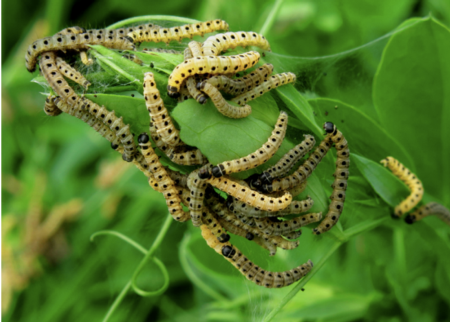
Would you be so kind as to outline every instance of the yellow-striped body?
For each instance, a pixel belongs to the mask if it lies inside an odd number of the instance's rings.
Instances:
[[[261,35],[254,32],[247,32],[241,31],[239,32],[230,32],[214,35],[207,38],[203,44],[203,55],[208,56],[218,56],[221,52],[238,47],[256,46],[266,50],[270,51],[270,46],[268,42],[265,37]]]

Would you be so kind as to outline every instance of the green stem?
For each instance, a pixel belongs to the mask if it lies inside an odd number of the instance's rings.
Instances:
[[[341,242],[336,242],[325,255],[320,261],[319,263],[315,265],[311,271],[287,294],[278,304],[266,317],[263,321],[267,322],[271,321],[288,302],[292,299],[321,268],[325,263],[330,256],[344,243]]]
[[[162,15],[146,15],[144,16],[140,16],[127,19],[120,21],[109,26],[105,29],[113,29],[120,28],[127,25],[134,24],[151,21],[171,21],[185,23],[189,24],[198,22],[198,20],[191,19],[182,17]]]
[[[274,5],[271,10],[271,11],[264,24],[259,33],[265,35],[270,28],[271,28],[275,21],[276,16],[284,0],[276,0]]]
[[[107,322],[112,315],[120,304],[129,290],[131,286],[131,279],[125,286],[120,293],[116,298],[114,302],[109,309],[106,315],[102,321],[105,322]]]
[[[153,259],[153,255],[156,250],[160,245],[168,230],[170,226],[174,219],[169,215],[168,215],[159,233],[150,249],[147,251],[146,255],[142,260],[137,268],[133,274],[131,281],[131,286],[138,294],[142,296],[146,296],[157,295],[163,292],[167,289],[169,281],[168,273],[163,265],[155,257],[154,262],[159,266],[163,273],[165,283],[162,288],[154,292],[147,292],[140,289],[136,285],[136,280],[139,274],[143,268],[149,261]]]
[[[134,241],[126,236],[118,232],[109,230],[105,230],[103,231],[99,231],[90,236],[91,243],[95,238],[100,235],[113,235],[117,237],[118,237],[131,245],[145,255],[147,251],[146,249],[139,244]]]
[[[381,218],[374,221],[364,222],[356,225],[348,229],[344,232],[347,240],[365,231],[371,230],[372,229],[376,227],[389,220],[391,218],[387,216],[385,216]]]

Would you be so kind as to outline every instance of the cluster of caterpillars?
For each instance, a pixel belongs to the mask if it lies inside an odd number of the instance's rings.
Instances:
[[[410,191],[410,195],[395,207],[392,217],[396,219],[401,219],[402,215],[411,211],[419,204],[423,197],[424,191],[422,183],[414,173],[413,173],[395,158],[389,156],[379,162],[391,170],[393,174],[405,183],[408,187]],[[449,226],[450,224],[450,211],[442,205],[436,202],[430,202],[414,210],[413,212],[405,216],[405,222],[412,225],[414,222],[419,221],[425,217],[432,215],[436,216]]]
[[[228,25],[222,19],[170,28],[148,24],[112,30],[88,30],[78,27],[67,28],[53,36],[36,41],[28,49],[26,56],[26,68],[32,72],[39,58],[40,70],[57,96],[47,97],[44,110],[47,115],[56,116],[64,112],[85,121],[110,142],[113,149],[117,150],[125,161],[132,162],[145,174],[151,187],[164,195],[171,216],[177,221],[183,222],[191,220],[193,225],[201,228],[202,234],[209,246],[229,261],[248,279],[264,287],[283,287],[298,281],[310,271],[313,265],[310,260],[296,268],[282,272],[265,271],[253,263],[229,242],[231,233],[253,241],[274,255],[279,247],[287,250],[296,248],[300,243],[296,240],[301,234],[300,227],[320,222],[312,233],[319,235],[331,229],[337,222],[343,210],[349,172],[349,147],[343,135],[331,122],[324,123],[325,137],[317,146],[314,136],[306,135],[303,141],[292,149],[274,166],[261,174],[256,174],[245,180],[234,179],[231,174],[253,169],[269,160],[279,148],[284,139],[288,123],[288,114],[282,111],[269,138],[254,153],[212,166],[198,148],[188,146],[180,139],[180,130],[175,127],[161,97],[153,73],[145,73],[143,83],[143,92],[150,119],[149,133],[142,133],[137,138],[137,145],[129,125],[111,111],[76,93],[65,79],[70,79],[86,88],[90,85],[86,78],[58,56],[59,52],[81,51],[81,62],[92,64],[86,53],[90,45],[98,44],[115,49],[134,49],[142,42],[168,42],[220,30],[228,30]],[[228,32],[209,37],[202,43],[191,41],[184,52],[185,61],[175,68],[169,78],[168,95],[181,100],[192,98],[203,104],[209,96],[219,111],[229,118],[244,118],[252,112],[247,102],[278,86],[295,82],[295,75],[290,72],[271,76],[274,67],[268,63],[255,68],[261,55],[255,51],[233,56],[221,56],[221,52],[238,47],[256,46],[266,51],[271,48],[263,36],[253,32]],[[328,211],[322,221],[322,213],[307,213],[314,203],[311,198],[293,201],[307,186],[307,179],[334,145],[337,156],[332,195]],[[162,165],[154,149],[158,149],[177,164],[199,166],[187,175],[176,172]],[[248,75],[236,78],[235,73],[255,67]],[[221,91],[236,96],[229,102],[223,98]],[[128,58],[138,62],[138,58],[129,54]],[[289,220],[283,219],[287,215],[297,215]],[[226,200],[217,190],[227,193]],[[294,169],[304,156],[306,159]],[[178,54],[168,49],[167,53]]]

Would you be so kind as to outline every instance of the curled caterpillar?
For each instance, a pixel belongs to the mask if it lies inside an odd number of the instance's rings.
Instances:
[[[327,133],[327,137],[331,138],[332,142],[334,143],[337,154],[336,169],[333,175],[335,179],[332,185],[333,191],[330,197],[331,201],[328,211],[324,219],[317,227],[312,230],[314,234],[318,235],[331,229],[338,221],[343,209],[345,198],[345,194],[347,187],[347,180],[349,175],[350,153],[347,141],[341,132],[336,127],[332,122],[326,122],[323,127]]]
[[[229,197],[228,206],[230,210],[248,217],[257,218],[276,217],[280,217],[285,216],[291,214],[299,214],[307,211],[314,205],[314,201],[309,197],[305,200],[297,201],[293,201],[284,209],[277,212],[269,212],[250,207],[244,202],[238,200],[232,197]]]
[[[57,116],[61,114],[62,112],[55,104],[54,102],[55,96],[50,95],[45,99],[44,112],[49,116]]]
[[[279,197],[269,197],[252,190],[251,189],[231,180],[226,177],[214,178],[216,177],[212,177],[207,179],[208,183],[234,197],[239,200],[240,200],[253,207],[266,211],[279,211],[287,207],[291,203],[292,199],[292,195],[287,192]]]
[[[214,35],[207,38],[203,44],[203,55],[208,56],[218,56],[221,52],[238,47],[256,46],[266,50],[270,51],[270,47],[268,42],[265,37],[261,35],[254,32],[245,32],[242,31],[238,32],[229,32],[221,34]]]
[[[263,185],[262,187],[262,191],[269,192],[273,192],[291,189],[303,183],[311,174],[331,147],[332,142],[328,135],[319,145],[303,164],[293,173],[291,175],[278,179],[273,180],[272,183]]]
[[[256,241],[260,246],[269,250],[271,256],[275,255],[277,247],[287,250],[294,249],[299,245],[299,241],[290,241],[278,236],[270,236],[265,234],[257,228],[244,223],[223,204],[223,200],[211,189],[207,189],[206,198],[206,202],[208,206],[218,217],[222,224],[222,219],[233,226],[246,231],[249,235],[244,236],[249,240],[258,237],[262,242]],[[223,227],[228,230],[228,226],[222,225]],[[233,233],[232,228],[230,228],[229,232]]]
[[[448,225],[450,226],[450,212],[447,208],[440,204],[435,202],[431,202],[423,206],[422,206],[415,211],[405,217],[405,222],[409,224],[413,224],[413,223],[422,219],[425,217],[432,215],[436,215],[440,219]]]
[[[201,22],[193,24],[190,24],[168,28],[149,28],[145,30],[136,30],[129,33],[128,36],[132,38],[135,43],[148,42],[164,42],[168,44],[172,41],[180,41],[183,39],[188,38],[192,39],[193,36],[200,35],[202,36],[206,33],[221,30],[228,30],[229,26],[224,20],[213,20],[211,21]]]
[[[115,115],[114,111],[108,111],[105,107],[101,107],[88,99],[79,97],[64,79],[56,65],[56,57],[54,52],[47,52],[42,55],[40,62],[42,72],[47,81],[57,94],[61,97],[60,100],[68,105],[72,108],[86,110],[110,128],[120,140],[124,148],[123,159],[128,162],[132,161],[136,150],[133,136],[130,131],[129,126],[124,124],[122,117],[118,118]],[[118,147],[115,144],[113,147]]]
[[[285,73],[273,75],[262,83],[262,84],[256,87],[251,90],[240,95],[232,99],[231,101],[238,104],[242,106],[246,104],[246,103],[259,97],[265,93],[271,90],[280,86],[296,82],[296,75],[290,72]]]
[[[85,89],[89,89],[88,88],[91,84],[83,75],[72,67],[61,58],[57,56],[56,60],[56,64],[58,69],[60,70],[61,74],[84,87]]]
[[[160,189],[165,197],[169,212],[176,221],[187,221],[190,217],[189,213],[185,213],[181,205],[181,201],[172,179],[167,173],[166,169],[160,162],[158,157],[152,148],[149,136],[145,133],[139,134],[138,140],[142,153],[149,167],[149,171],[153,174],[154,178],[158,183]]]
[[[275,178],[279,178],[285,176],[299,160],[305,156],[315,145],[315,140],[313,136],[309,135],[304,135],[305,139],[301,143],[297,145],[293,148],[287,153],[272,167],[263,172],[260,177],[261,183],[267,184],[272,182]]]
[[[421,200],[423,195],[423,187],[421,182],[413,173],[397,160],[392,157],[388,157],[380,161],[384,166],[389,168],[393,173],[396,176],[401,180],[407,185],[411,192],[409,196],[398,205],[395,207],[394,211],[393,218],[399,218],[405,213],[409,211],[415,207]]]
[[[243,106],[237,106],[233,105],[226,101],[222,95],[217,88],[210,84],[206,82],[201,82],[199,89],[210,97],[215,106],[220,113],[227,117],[237,119],[246,117],[251,114],[252,110],[251,111],[251,106],[247,105]],[[188,81],[192,79],[193,78],[188,78]],[[198,101],[203,104],[203,102]]]
[[[143,85],[144,89],[144,96],[147,108],[149,112],[151,121],[162,141],[166,144],[172,146],[176,146],[180,144],[179,130],[175,128],[175,127],[160,95],[160,93],[156,86],[153,73],[149,72],[144,74],[144,81]]]
[[[198,88],[204,87],[203,83],[207,83],[220,90],[226,93],[234,95],[238,95],[248,91],[263,83],[273,72],[273,65],[269,64],[264,64],[249,74],[239,78],[233,79],[223,75],[214,76],[206,80],[201,83],[197,84]]]
[[[187,77],[197,74],[208,74],[215,75],[233,72],[234,73],[247,69],[255,65],[259,61],[260,55],[258,52],[250,52],[233,56],[220,56],[216,57],[212,56],[196,57],[185,61],[177,66],[169,77],[169,82],[167,88],[169,97],[177,98],[180,94],[181,85]]]
[[[154,48],[146,48],[142,49],[142,52],[147,53],[157,52],[160,53],[174,54],[181,55],[183,54],[183,52],[170,49]]]
[[[90,45],[102,45],[109,48],[128,50],[134,50],[135,48],[131,38],[121,35],[118,30],[111,30],[99,29],[97,30],[87,30],[86,32],[77,34],[61,34],[59,33],[51,37],[40,39],[32,43],[28,48],[25,56],[26,66],[29,72],[34,72],[38,56],[45,52],[73,50],[88,50]]]
[[[281,111],[271,135],[268,139],[266,143],[263,144],[261,148],[246,156],[235,160],[227,161],[214,166],[211,171],[212,175],[217,178],[227,174],[245,171],[256,167],[268,161],[276,152],[282,143],[286,132],[288,120],[287,112]]]
[[[116,149],[120,146],[120,141],[117,137],[114,132],[109,129],[101,120],[99,120],[94,116],[89,113],[89,112],[74,108],[68,105],[59,97],[53,98],[53,103],[57,109],[63,112],[76,117],[80,119],[89,125],[103,137],[110,141],[113,148]]]
[[[206,225],[202,225],[201,228],[203,237],[207,242],[208,246],[214,249],[218,253],[222,255],[249,280],[261,286],[268,288],[279,288],[290,285],[299,280],[309,272],[313,266],[313,264],[310,260],[306,263],[299,266],[293,269],[282,272],[274,272],[266,271],[254,264],[246,257],[242,254],[240,250],[228,242],[224,243],[219,243]]]
[[[199,169],[191,172],[188,177],[187,181],[187,185],[190,191],[190,199],[189,206],[191,219],[193,225],[197,227],[202,224],[202,213],[205,212],[204,209],[203,203],[205,196],[205,192],[207,185],[206,180],[198,178],[198,172],[200,171]]]

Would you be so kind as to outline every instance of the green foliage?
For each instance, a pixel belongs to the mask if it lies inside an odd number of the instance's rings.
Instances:
[[[399,320],[426,321],[449,320],[450,290],[450,230],[434,217],[410,226],[390,218],[393,207],[408,194],[406,187],[378,162],[388,155],[396,157],[417,174],[424,184],[426,194],[423,201],[438,201],[450,208],[450,143],[449,122],[450,32],[445,25],[431,17],[401,21],[424,12],[412,12],[412,1],[320,1],[286,1],[274,16],[267,34],[274,51],[265,55],[264,61],[273,64],[276,72],[293,71],[299,79],[295,86],[285,86],[250,103],[254,113],[244,120],[227,120],[209,104],[201,106],[191,100],[178,104],[166,96],[162,96],[180,127],[182,140],[201,149],[214,164],[255,150],[269,136],[280,109],[289,112],[289,129],[281,151],[286,151],[310,132],[320,141],[323,121],[333,121],[347,138],[351,152],[351,175],[345,208],[339,225],[323,236],[315,237],[305,228],[298,249],[278,252],[273,259],[255,244],[233,235],[232,242],[258,264],[268,270],[284,270],[310,259],[317,265],[306,279],[287,289],[266,290],[246,281],[235,269],[206,246],[197,229],[188,224],[173,223],[169,229],[165,220],[167,212],[163,197],[151,190],[142,175],[132,167],[110,185],[98,185],[100,170],[121,157],[85,125],[64,115],[54,118],[45,117],[40,109],[45,99],[24,69],[22,52],[16,60],[12,54],[3,67],[4,100],[3,104],[2,193],[4,214],[24,221],[33,205],[30,199],[36,190],[45,190],[40,204],[45,212],[75,197],[81,198],[84,206],[78,221],[68,224],[66,232],[71,251],[61,262],[53,263],[40,257],[41,276],[31,279],[27,289],[16,293],[4,321],[102,320],[111,308],[110,321],[135,320],[175,321],[184,320],[231,321],[255,320],[304,321]],[[163,95],[169,71],[183,58],[177,55],[139,54],[145,65],[140,66],[121,57],[117,52],[96,46],[91,51],[103,69],[85,71],[92,82],[101,84],[86,96],[123,116],[136,134],[148,130],[148,114],[144,106],[141,86],[144,72],[153,71]],[[263,26],[273,3],[204,1],[194,17],[204,20],[218,17],[229,21],[232,30],[256,30]],[[334,160],[329,154],[311,178],[306,192],[315,200],[314,212],[327,210]],[[165,241],[147,253],[148,263],[137,277],[135,273],[143,255],[117,239],[103,236],[90,243],[89,235],[106,229],[123,233],[146,248]],[[153,255],[165,264],[170,280],[169,290],[157,297],[141,298],[132,293],[132,276],[136,277],[135,289],[158,290],[168,280],[158,266],[150,263]],[[446,2],[428,1],[421,4],[421,10],[433,9],[441,22],[449,24],[450,12]],[[101,19],[110,12],[132,7],[132,3],[117,1],[115,6],[102,6],[106,11],[89,8],[84,17]],[[21,230],[15,229],[5,242],[20,249]],[[39,186],[38,174],[46,173],[47,188]],[[186,167],[180,167],[165,160],[174,170],[191,171]],[[59,25],[58,18],[49,10],[52,25]],[[20,189],[15,189],[13,178],[20,182]],[[274,164],[275,158],[256,171]],[[184,1],[178,1],[181,8],[189,7]]]

